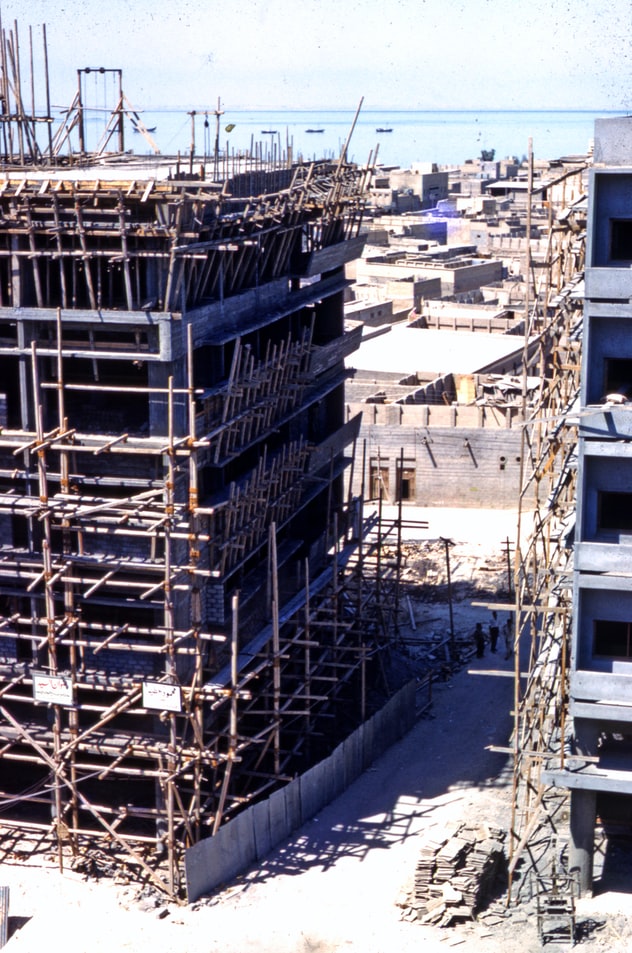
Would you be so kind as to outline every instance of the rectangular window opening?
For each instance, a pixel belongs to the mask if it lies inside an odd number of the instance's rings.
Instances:
[[[370,473],[370,498],[378,501],[381,497],[385,501],[389,501],[389,471],[387,467],[371,464]]]
[[[632,634],[632,624],[627,622],[608,620],[593,620],[593,656],[626,659],[632,658],[632,648],[631,644]]]
[[[611,220],[611,238],[610,257],[612,261],[625,261],[632,260],[632,220],[625,219],[621,220]]]
[[[632,530],[632,493],[622,492],[599,492],[598,497],[598,531],[611,531]]]
[[[17,638],[16,643],[16,657],[18,661],[33,661],[33,650],[31,641],[21,638]]]
[[[415,473],[415,469],[411,467],[407,467],[401,468],[398,463],[397,470],[397,477],[398,499],[404,502],[414,500],[416,496]]]
[[[28,523],[26,518],[13,516],[12,515],[11,519],[13,547],[17,549],[28,549],[29,536],[28,531]]]
[[[604,397],[609,394],[616,393],[627,397],[632,398],[632,358],[607,358],[605,361],[604,376]]]

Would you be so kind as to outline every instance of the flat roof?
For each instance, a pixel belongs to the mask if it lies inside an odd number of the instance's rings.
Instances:
[[[397,324],[375,329],[366,329],[360,348],[347,358],[347,366],[363,372],[394,374],[399,374],[403,377],[418,372],[432,372],[437,376],[449,373],[470,374],[479,372],[506,357],[510,371],[515,353],[522,353],[524,342],[522,335],[512,335],[477,332],[416,328],[405,324]]]

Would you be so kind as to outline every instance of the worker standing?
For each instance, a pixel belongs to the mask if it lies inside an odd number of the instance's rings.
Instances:
[[[497,645],[500,631],[496,611],[492,611],[492,618],[489,626],[490,646],[491,652],[495,654],[497,651]]]
[[[476,646],[476,656],[481,659],[484,655],[485,637],[481,622],[477,622],[473,637],[474,642]]]

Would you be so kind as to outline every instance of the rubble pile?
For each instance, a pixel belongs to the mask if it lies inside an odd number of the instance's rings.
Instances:
[[[450,571],[453,596],[460,599],[494,597],[507,589],[507,560],[500,544],[494,553],[468,543],[454,543],[450,550]],[[446,589],[448,584],[446,554],[444,543],[436,540],[404,542],[401,547],[402,581],[411,597],[424,602],[443,602],[446,597]]]
[[[432,831],[425,837],[420,851],[413,882],[399,903],[403,910],[402,918],[440,926],[449,926],[458,921],[474,919],[477,913],[493,898],[499,877],[506,869],[504,846],[505,832],[488,824],[471,825],[461,824],[455,826],[452,831]]]

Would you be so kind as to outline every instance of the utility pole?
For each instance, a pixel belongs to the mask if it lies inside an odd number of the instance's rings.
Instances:
[[[195,118],[197,114],[195,110],[191,110],[188,114],[191,118],[191,136],[190,151],[189,170],[189,174],[192,175],[194,158],[195,150]]]
[[[448,598],[450,629],[450,649],[451,657],[455,658],[455,639],[453,619],[452,591],[451,586],[450,555],[450,546],[455,544],[450,538],[440,537],[445,547],[446,565],[447,576]]]
[[[221,108],[221,102],[220,97],[218,97],[217,108],[214,112],[216,120],[215,140],[214,147],[214,180],[217,181],[218,177],[218,167],[220,143],[220,118],[224,112]]]

